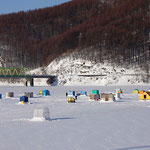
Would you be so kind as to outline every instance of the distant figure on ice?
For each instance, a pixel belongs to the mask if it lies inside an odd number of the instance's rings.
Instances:
[[[66,98],[68,96],[68,92],[66,92]]]

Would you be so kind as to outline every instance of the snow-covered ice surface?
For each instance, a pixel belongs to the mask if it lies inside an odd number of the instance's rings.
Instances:
[[[0,102],[0,150],[139,150],[149,150],[150,148],[150,102],[148,101],[139,101],[139,94],[132,94],[132,92],[136,87],[140,90],[149,90],[150,86],[141,86],[98,86],[92,87],[88,86],[80,87],[75,86],[53,87],[0,87],[0,91],[3,95],[3,98]],[[125,92],[121,95],[122,99],[120,101],[105,103],[106,102],[89,101],[88,97],[82,96],[77,99],[76,103],[67,103],[67,99],[64,94],[69,90],[86,90],[90,94],[93,89],[97,89],[101,92],[115,92],[119,87]],[[32,120],[34,109],[45,107],[50,109],[50,121],[37,121]],[[19,104],[19,97],[25,92],[34,92],[34,98],[29,99],[30,104],[25,104],[23,105]],[[44,97],[37,95],[39,91],[45,89],[50,90],[52,96]],[[14,92],[15,97],[9,99],[4,97],[6,92]]]

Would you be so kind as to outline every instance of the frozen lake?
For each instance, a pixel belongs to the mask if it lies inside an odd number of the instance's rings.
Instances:
[[[0,150],[93,150],[150,150],[150,122],[149,118],[150,110],[150,101],[139,101],[139,94],[132,94],[133,89],[146,90],[150,90],[150,86],[137,86],[96,86],[94,87],[90,86],[76,87],[78,86],[46,87],[0,87],[0,92],[4,96],[0,103]],[[86,90],[90,94],[92,90],[96,89],[102,92],[113,92],[120,87],[124,92],[121,96],[121,100],[117,102],[105,102],[89,101],[89,98],[85,96],[80,96],[75,103],[67,103],[66,92],[69,90],[78,90],[76,91]],[[41,107],[49,107],[51,121],[35,122],[29,120],[33,118],[34,109],[35,109]],[[19,97],[23,95],[24,92],[33,92],[35,97],[29,99],[30,104],[23,105],[19,104]],[[48,97],[44,97],[37,95],[40,91],[40,90],[48,89],[52,95]],[[14,92],[15,98],[5,98],[6,92]]]

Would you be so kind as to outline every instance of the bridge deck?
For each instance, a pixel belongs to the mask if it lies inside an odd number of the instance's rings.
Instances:
[[[56,76],[50,75],[0,75],[0,78],[53,78]]]

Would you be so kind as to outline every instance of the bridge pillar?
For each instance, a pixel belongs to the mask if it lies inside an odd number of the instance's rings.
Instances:
[[[33,87],[34,85],[34,79],[32,77],[30,80],[30,86]]]
[[[28,86],[28,80],[26,79],[24,79],[24,86]]]
[[[25,80],[24,78],[24,86],[29,86],[33,87],[34,85],[34,79],[32,78],[28,79],[30,78],[26,78]]]

